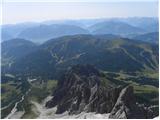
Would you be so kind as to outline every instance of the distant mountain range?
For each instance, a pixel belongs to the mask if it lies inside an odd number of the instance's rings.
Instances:
[[[143,29],[148,32],[155,32],[159,31],[159,22],[158,18],[146,17],[132,17],[134,18],[130,18],[118,19],[121,21],[129,24],[136,27]]]
[[[77,26],[70,25],[54,24],[52,25],[41,25],[34,27],[33,27],[26,29],[19,33],[18,37],[23,38],[36,42],[36,43],[40,42],[41,43],[46,40],[50,40],[49,39],[58,37],[66,35],[82,34],[87,34],[90,32],[86,30]]]
[[[133,38],[133,39],[138,40],[144,41],[152,43],[159,43],[159,32],[152,32],[150,33],[149,33],[138,35],[134,37]]]
[[[89,31],[90,29],[92,33],[95,34],[112,34],[121,35],[134,34],[143,33],[146,31],[140,28],[136,27],[135,27],[124,22],[116,21],[108,21],[106,22],[102,22],[95,24],[94,25],[89,27]]]
[[[42,43],[52,38],[60,37],[65,35],[86,34],[111,34],[120,35],[124,37],[140,35],[141,34],[151,33],[154,32],[158,32],[158,27],[159,21],[158,23],[158,18],[145,18],[141,17],[143,18],[123,18],[103,19],[98,19],[78,20],[72,20],[50,21],[46,21],[39,23],[22,23],[11,25],[3,25],[1,26],[2,30],[2,40],[0,41],[10,40],[8,39],[18,38],[27,39],[33,42],[38,43]]]
[[[36,23],[33,23],[27,22],[26,23],[14,24],[3,25],[1,26],[2,36],[1,34],[2,38],[1,37],[2,40],[1,41],[9,40],[10,39],[17,38],[19,33],[25,29],[32,27],[34,27],[40,24]]]
[[[27,45],[29,44],[24,41],[24,46],[18,45],[21,40],[14,41],[15,46],[16,48],[13,47],[14,45],[7,49],[2,45],[3,54],[2,55],[2,59],[11,58],[17,54],[16,50],[26,53],[24,49],[28,47],[29,54],[21,56],[21,58],[15,60],[10,68],[11,72],[22,73],[27,73],[33,75],[48,76],[52,76],[57,75],[61,71],[72,65],[79,64],[92,64],[96,66],[96,67],[105,71],[119,72],[121,71],[130,73],[138,71],[151,70],[151,71],[158,70],[158,45],[154,44],[150,44],[145,42],[136,41],[124,38],[121,38],[117,36],[105,35],[99,36],[101,35],[74,35],[72,36],[66,36],[50,40],[43,44],[38,47],[32,44]],[[12,44],[14,40],[10,40],[4,44]],[[36,48],[36,50],[30,48]],[[3,71],[6,69],[2,69],[2,73]],[[31,52],[31,50],[35,50]]]
[[[46,21],[39,23],[24,23],[12,25],[2,25],[1,56],[1,68],[2,104],[1,108],[2,114],[1,118],[16,118],[17,116],[20,118],[55,118],[69,116],[68,118],[88,118],[87,115],[91,116],[95,114],[96,118],[110,118],[114,119],[125,118],[156,118],[159,114],[159,44],[158,18],[115,18],[111,19],[101,19],[79,20]],[[22,116],[18,114],[22,112]]]

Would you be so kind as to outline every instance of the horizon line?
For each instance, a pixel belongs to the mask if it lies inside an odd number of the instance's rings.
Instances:
[[[74,20],[72,21],[76,20],[74,21],[79,20],[96,20],[100,19],[98,20],[103,19],[118,19],[123,18],[121,19],[134,18],[152,18],[159,19],[159,16],[141,16],[143,17],[138,16],[134,16],[132,17],[104,17],[98,18],[100,17],[90,18],[73,18],[59,19],[53,19],[39,20],[41,21],[35,20],[31,20],[19,22],[13,23],[7,23],[3,24],[3,22],[2,20],[2,24],[0,24],[1,25],[14,25],[18,24],[29,23],[41,23],[49,21],[68,21],[66,20],[70,21],[68,20]]]

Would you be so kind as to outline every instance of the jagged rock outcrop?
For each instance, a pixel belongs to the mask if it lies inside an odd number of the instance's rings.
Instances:
[[[133,90],[133,86],[128,86],[122,89],[122,87],[118,87],[104,86],[101,80],[101,75],[99,71],[92,66],[90,65],[76,65],[71,68],[63,75],[62,76],[58,83],[57,87],[53,94],[54,97],[49,101],[46,103],[46,107],[49,108],[57,106],[57,111],[55,113],[60,114],[64,112],[68,110],[69,114],[78,114],[82,112],[87,112],[106,113],[110,113],[110,114],[109,118],[116,119],[122,118],[122,119],[143,118],[152,118],[157,116],[159,114],[154,110],[157,108],[153,107],[152,108],[146,107],[142,106],[144,105],[139,105],[136,101]]]
[[[105,113],[109,113],[112,109],[119,95],[120,90],[121,92],[121,87],[115,88],[108,88],[103,86],[100,79],[100,75],[99,71],[92,66],[88,65],[80,66],[82,65],[76,65],[66,72],[58,83],[57,89],[55,91],[53,95],[54,96],[52,100],[46,103],[46,107],[52,107],[57,106],[57,110],[56,113],[59,114],[69,110],[69,114],[77,114],[83,111],[90,112]]]
[[[111,112],[109,118],[116,119],[144,119],[149,118],[147,119],[155,117],[154,115],[154,111],[149,108],[145,107],[144,105],[140,105],[137,103],[136,102],[135,97],[133,92],[133,88],[132,86],[128,86],[122,90],[118,98],[116,103]]]

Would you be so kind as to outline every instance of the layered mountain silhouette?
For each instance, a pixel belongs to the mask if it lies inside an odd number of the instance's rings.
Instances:
[[[2,54],[1,63],[3,95],[3,106],[15,103],[16,109],[13,105],[14,109],[25,111],[24,117],[41,116],[41,112],[43,115],[43,109],[47,116],[52,115],[59,116],[56,114],[67,115],[80,116],[83,114],[85,118],[87,114],[97,116],[97,113],[104,117],[108,116],[109,118],[114,119],[153,118],[158,116],[159,107],[158,98],[158,81],[159,61],[158,18],[138,18],[122,18],[100,19],[76,20],[54,20],[37,23],[23,23],[11,25],[1,25],[2,31],[1,50]],[[36,102],[46,101],[48,97],[44,100],[46,96],[51,95],[51,92],[53,97],[44,104],[40,107],[37,107],[38,112],[33,115],[32,104],[39,105]],[[9,114],[12,108],[12,105],[3,109],[2,111],[3,117]],[[18,95],[24,95],[20,101],[20,103],[16,102],[15,97],[18,101]],[[21,94],[21,89],[24,93]]]
[[[39,43],[43,43],[52,38],[60,37],[65,35],[86,34],[108,34],[121,35],[126,37],[135,36],[142,34],[154,32],[158,32],[158,19],[156,18],[144,18],[146,17],[138,18],[135,17],[131,18],[121,18],[101,19],[97,19],[67,20],[53,20],[41,22],[39,23],[29,22],[10,25],[4,25],[0,26],[2,30],[2,40],[0,41],[3,41],[15,38],[20,38],[30,40],[33,42]]]
[[[89,28],[93,34],[108,34],[123,35],[131,34],[135,33],[133,34],[139,33],[143,33],[144,31],[143,29],[136,27],[130,25],[124,22],[118,21],[105,21],[107,22],[102,22],[95,24]]]
[[[9,24],[0,26],[1,28],[2,33],[1,34],[1,38],[2,40],[1,41],[9,40],[12,39],[17,38],[19,33],[26,29],[31,28],[29,27],[34,27],[39,25],[39,23],[30,22],[26,22],[26,23],[13,24]]]
[[[82,34],[86,34],[90,33],[86,30],[77,26],[71,25],[55,24],[51,25],[41,25],[34,27],[26,29],[19,33],[18,37],[21,38],[27,39],[38,43],[38,42],[42,42],[48,40],[52,38],[54,38],[66,35]]]
[[[134,37],[133,38],[133,39],[147,42],[154,43],[159,43],[159,32],[151,32],[153,33],[149,33],[138,35]]]
[[[129,73],[146,70],[152,70],[150,71],[158,70],[158,45],[135,41],[111,35],[104,35],[100,36],[100,35],[95,36],[91,35],[75,35],[71,36],[66,36],[51,40],[39,46],[37,50],[17,60],[11,67],[11,72],[22,73],[29,73],[35,75],[54,76],[54,72],[57,75],[59,72],[65,70],[68,66],[72,65],[81,64],[87,64],[89,63],[94,65],[98,68],[107,71],[113,71],[117,72],[121,71]],[[12,52],[17,49],[12,49]],[[6,53],[4,48],[3,52]],[[3,45],[2,48],[3,50]]]
[[[134,18],[130,17],[132,18],[121,18],[117,20],[119,20],[126,23],[131,25],[142,29],[148,32],[157,32],[159,29],[158,25],[159,27],[159,20],[155,17],[132,17]]]

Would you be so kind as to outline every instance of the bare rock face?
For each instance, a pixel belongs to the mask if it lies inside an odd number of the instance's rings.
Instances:
[[[68,110],[69,114],[78,114],[82,112],[94,112],[103,114],[104,113],[110,113],[110,114],[109,118],[116,119],[134,119],[134,118],[138,119],[153,118],[157,116],[158,116],[157,108],[154,106],[150,107],[146,107],[143,105],[139,105],[136,101],[133,90],[133,86],[128,86],[122,89],[122,87],[108,87],[104,86],[100,78],[101,76],[100,72],[92,66],[88,65],[77,65],[75,66],[74,66],[66,72],[58,82],[57,88],[56,89],[53,94],[54,97],[49,101],[46,103],[46,107],[49,108],[57,106],[57,111],[55,113],[60,114],[64,112]]]
[[[83,111],[89,112],[106,113],[110,113],[114,105],[115,104],[121,90],[121,88],[105,88],[105,87],[101,85],[100,75],[99,71],[92,66],[88,65],[80,66],[81,65],[77,65],[68,70],[67,72],[61,79],[58,83],[57,89],[55,91],[53,95],[54,96],[52,100],[46,103],[46,107],[50,108],[51,107],[57,106],[57,110],[56,113],[58,114],[62,113],[69,110],[69,114],[77,114]]]
[[[142,105],[137,104],[135,98],[133,91],[133,87],[132,86],[128,86],[122,90],[118,98],[116,103],[111,112],[109,118],[116,119],[142,119],[151,118],[155,117],[154,114],[153,110]]]

